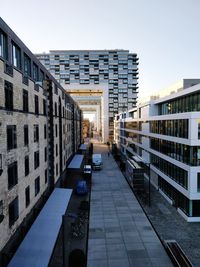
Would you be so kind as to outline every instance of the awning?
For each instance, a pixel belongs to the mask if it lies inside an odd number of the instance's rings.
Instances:
[[[72,193],[72,189],[64,189],[56,188],[53,192],[30,229],[22,242],[8,266],[9,267],[47,267],[49,263],[58,235],[62,222],[62,215],[64,215],[66,210]]]

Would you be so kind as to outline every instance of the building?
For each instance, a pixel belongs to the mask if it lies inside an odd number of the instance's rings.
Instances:
[[[150,166],[150,175],[151,181],[159,190],[168,201],[175,206],[180,214],[189,222],[200,221],[200,79],[186,79],[170,88],[159,93],[148,101],[139,104],[137,108],[128,111],[117,115],[115,118],[115,141],[122,154],[131,159],[138,159],[148,166]]]
[[[82,124],[83,129],[82,130],[83,138],[86,138],[90,137],[90,129],[91,125],[89,119],[83,119],[83,126]]]
[[[82,113],[78,106],[62,87],[6,24],[1,18],[0,20],[0,237],[0,264],[1,266],[2,255],[7,256],[5,248],[11,240],[23,235],[27,225],[36,214],[40,205],[56,185],[60,184],[65,176],[66,165],[78,148],[81,142],[81,127]]]
[[[99,131],[102,135],[103,141],[105,142],[113,139],[114,124],[114,115],[124,110],[130,109],[136,106],[138,83],[138,59],[137,54],[129,53],[129,50],[68,50],[54,50],[47,54],[37,54],[36,56],[55,78],[71,95],[75,99],[76,99],[83,111],[93,107],[93,108],[97,114],[97,120],[99,120],[101,126]]]

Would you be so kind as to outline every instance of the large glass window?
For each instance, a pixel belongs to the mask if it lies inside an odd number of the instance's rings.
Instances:
[[[173,136],[183,138],[188,138],[188,119],[181,119],[179,120],[167,120],[151,121],[150,124],[150,132],[158,134],[165,135]]]
[[[13,65],[18,68],[21,69],[21,50],[14,42],[12,45],[12,55]]]
[[[150,138],[150,147],[155,150],[179,161],[192,166],[200,166],[200,147],[198,146],[190,146],[165,140],[160,139],[156,138]]]
[[[37,82],[39,79],[39,74],[38,67],[34,62],[33,65],[33,79]]]
[[[39,78],[40,82],[43,82],[44,80],[44,73],[41,69],[39,73]]]
[[[0,29],[0,56],[6,59],[7,59],[7,50],[8,52],[7,46],[8,46],[7,42],[7,38],[6,34],[4,34]]]
[[[153,154],[151,154],[151,164],[161,171],[166,175],[175,181],[182,186],[187,189],[188,187],[188,175],[187,171],[157,156]]]
[[[158,184],[160,189],[173,201],[173,204],[176,208],[180,208],[188,217],[189,215],[189,199],[186,197],[181,193],[177,190],[170,184],[161,177],[159,175],[158,180]]]
[[[198,93],[195,93],[178,98],[179,99],[169,101],[158,105],[159,115],[172,114],[176,113],[191,112],[196,111],[200,111],[200,92],[196,92]]]
[[[24,74],[30,77],[31,77],[31,60],[24,52]]]

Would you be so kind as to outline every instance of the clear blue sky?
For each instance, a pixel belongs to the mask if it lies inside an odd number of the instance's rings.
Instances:
[[[139,58],[139,77],[140,95],[146,95],[156,90],[161,89],[183,78],[200,78],[200,0],[56,0],[12,0],[8,1],[2,1],[0,6],[1,16],[5,21],[16,33],[29,48],[34,53],[47,52],[54,49],[127,49],[138,54]]]

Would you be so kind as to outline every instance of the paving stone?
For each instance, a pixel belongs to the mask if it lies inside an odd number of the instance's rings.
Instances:
[[[144,250],[145,248],[143,243],[141,242],[133,242],[131,243],[125,243],[125,244],[127,251],[136,250]]]
[[[104,251],[101,250],[97,251],[92,251],[91,253],[91,250],[88,254],[88,259],[91,260],[96,260],[98,259],[103,260],[107,260],[107,255],[106,250]]]
[[[111,267],[129,267],[130,265],[130,264],[127,258],[123,258],[125,259],[114,259],[108,260],[108,266]]]
[[[104,164],[103,169],[99,172],[93,172],[93,181],[91,203],[91,220],[88,245],[88,267],[96,267],[100,266],[115,267],[122,267],[137,266],[135,267],[152,266],[157,263],[156,260],[157,254],[161,255],[160,260],[160,264],[168,264],[168,267],[172,266],[168,258],[165,253],[164,249],[159,240],[136,198],[131,191],[126,181],[112,157],[113,156],[107,157],[107,147],[102,145],[98,146],[94,145],[94,150],[102,154]]]
[[[141,259],[130,258],[129,260],[130,264],[131,267],[153,267],[152,263],[147,258]]]
[[[108,261],[106,260],[101,260],[97,259],[99,260],[88,260],[87,265],[87,267],[108,267]]]

